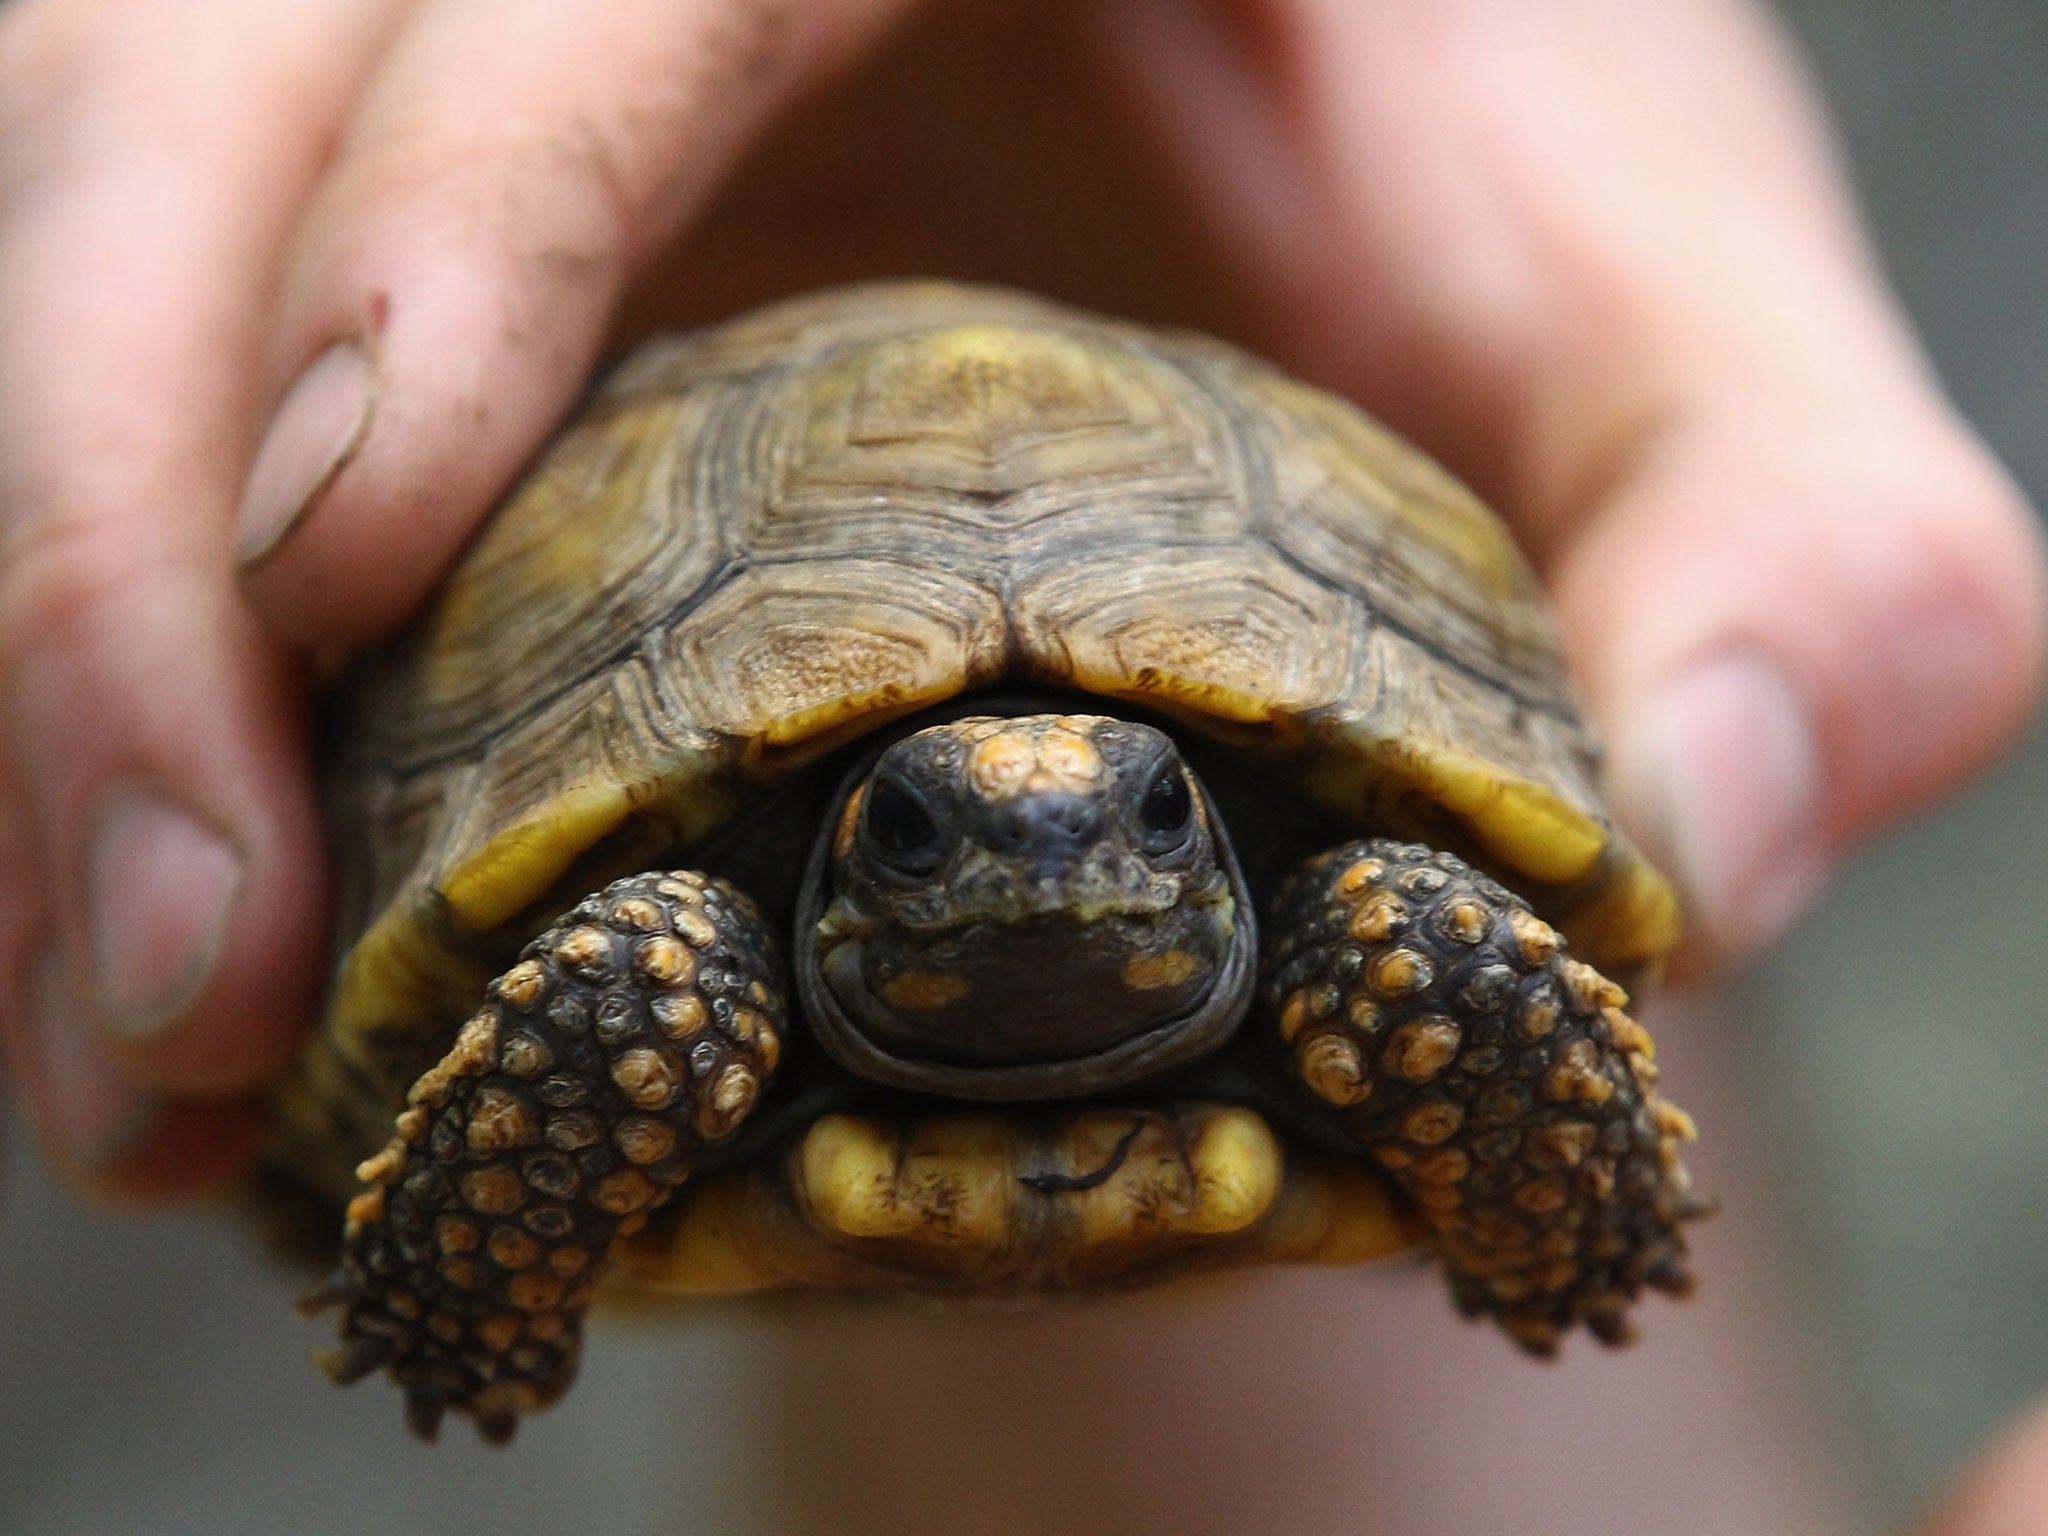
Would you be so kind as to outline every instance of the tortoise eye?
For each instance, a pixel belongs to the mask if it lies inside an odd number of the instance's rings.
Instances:
[[[1177,846],[1183,839],[1192,822],[1193,810],[1192,792],[1187,776],[1177,761],[1168,761],[1159,769],[1146,789],[1138,809],[1138,820],[1146,836],[1145,841],[1150,851],[1163,852]]]
[[[867,841],[884,862],[906,873],[926,873],[937,866],[943,853],[943,838],[938,824],[918,799],[892,780],[884,779],[872,783],[863,807],[863,823]]]

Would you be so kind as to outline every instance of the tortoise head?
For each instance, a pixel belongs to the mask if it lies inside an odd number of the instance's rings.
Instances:
[[[1233,1031],[1252,1000],[1256,938],[1241,877],[1208,799],[1169,736],[1149,726],[1099,716],[976,717],[929,727],[893,743],[854,779],[820,837],[799,922],[797,972],[807,1011],[824,1046],[851,1072],[884,1083],[965,1098],[1011,1100],[1071,1096],[1126,1084],[1212,1050]]]

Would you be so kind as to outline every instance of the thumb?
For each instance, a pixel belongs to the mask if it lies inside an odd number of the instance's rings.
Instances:
[[[1736,407],[1707,406],[1651,441],[1551,572],[1593,710],[1610,732],[1612,786],[1620,812],[1679,881],[1704,953],[1738,955],[1774,937],[1809,900],[1830,866],[1861,836],[1931,799],[1989,760],[2025,716],[2040,680],[2045,611],[2038,535],[2021,498],[1999,468],[1938,403],[1922,399],[1892,414],[1865,404],[1838,421],[1828,411],[1768,410],[1753,394]]]
[[[1937,1518],[1926,1529],[1926,1536],[2028,1536],[2048,1529],[2048,1407],[2038,1407],[1972,1468]]]

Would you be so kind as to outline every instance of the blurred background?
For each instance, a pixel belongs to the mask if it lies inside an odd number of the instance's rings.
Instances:
[[[117,1219],[81,1211],[50,1188],[17,1135],[7,1144],[0,1204],[0,1533],[605,1530],[609,1532],[1317,1531],[1844,1532],[1901,1527],[1996,1424],[2048,1385],[2048,1033],[2039,1024],[2048,983],[2048,730],[2037,727],[2004,766],[1960,801],[1863,855],[1799,932],[1726,992],[1652,1009],[1670,1079],[1707,1132],[1695,1167],[1728,1209],[1699,1235],[1702,1298],[1646,1310],[1646,1345],[1618,1358],[1574,1348],[1561,1368],[1535,1369],[1449,1316],[1434,1276],[1402,1264],[1370,1273],[1273,1275],[1099,1306],[966,1315],[844,1305],[707,1311],[679,1324],[599,1326],[577,1391],[506,1454],[483,1453],[459,1430],[432,1452],[401,1438],[396,1400],[379,1386],[332,1392],[304,1364],[320,1333],[285,1308],[295,1281],[274,1271],[225,1212]],[[1954,396],[2039,501],[2048,490],[2048,198],[2039,127],[2048,117],[2048,9],[2037,0],[1786,0],[1781,6],[1830,96],[1880,249]],[[992,247],[1015,199],[991,204]],[[724,309],[722,293],[697,289],[692,307]]]

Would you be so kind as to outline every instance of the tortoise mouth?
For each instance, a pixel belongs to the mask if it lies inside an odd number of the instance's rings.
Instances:
[[[777,1098],[709,1170],[683,1189],[670,1214],[627,1243],[620,1263],[643,1288],[699,1296],[778,1289],[905,1290],[980,1295],[1087,1290],[1142,1284],[1190,1271],[1273,1262],[1356,1263],[1408,1247],[1420,1230],[1355,1156],[1317,1142],[1239,1041],[1237,1047],[1144,1090],[985,1107],[923,1094],[882,1091],[827,1064]]]

